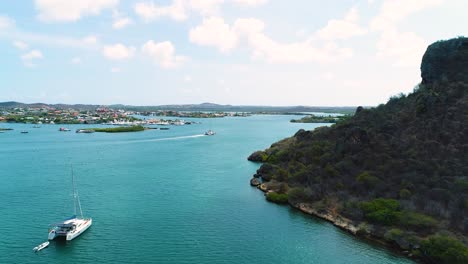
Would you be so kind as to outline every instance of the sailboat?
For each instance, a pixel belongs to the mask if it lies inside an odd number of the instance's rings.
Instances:
[[[78,193],[76,187],[75,180],[73,172],[73,168],[71,168],[72,176],[73,189],[74,209],[74,215],[58,223],[53,224],[51,229],[49,231],[48,239],[53,240],[60,237],[64,238],[68,241],[72,240],[80,235],[88,229],[92,224],[92,218],[84,218]],[[80,216],[76,216],[79,211]]]

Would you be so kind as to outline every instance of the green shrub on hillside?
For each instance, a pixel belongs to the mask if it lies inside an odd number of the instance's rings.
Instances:
[[[288,203],[288,194],[282,194],[274,192],[269,192],[268,194],[267,192],[266,198],[268,201],[280,204],[284,204]]]
[[[365,185],[366,187],[371,188],[375,186],[380,180],[376,177],[372,175],[368,172],[363,172],[356,177],[356,181]]]
[[[308,200],[309,198],[304,188],[296,187],[298,188],[293,188],[288,191],[288,198],[291,202],[295,203],[296,202],[303,202]]]
[[[364,212],[365,217],[370,221],[376,223],[386,225],[392,225],[397,224],[401,216],[400,208],[400,204],[397,200],[391,199],[378,198],[368,202],[361,202],[361,208]]]
[[[420,252],[421,250],[422,255],[429,259],[431,261],[435,263],[460,264],[464,264],[468,263],[468,248],[460,241],[455,238],[443,235],[434,235],[425,240],[422,242]]]
[[[407,199],[411,196],[411,192],[407,189],[401,189],[399,193],[399,198],[402,199]]]
[[[433,218],[429,216],[419,213],[407,211],[404,211],[401,215],[399,222],[400,225],[408,228],[423,229],[428,229],[433,228],[437,226],[437,221]]]

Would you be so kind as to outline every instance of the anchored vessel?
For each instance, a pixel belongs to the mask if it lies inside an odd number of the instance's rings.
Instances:
[[[77,237],[88,229],[92,224],[92,218],[84,218],[83,215],[81,205],[75,183],[74,175],[72,170],[73,193],[74,203],[74,215],[71,217],[66,219],[61,222],[53,224],[51,229],[49,231],[48,239],[53,240],[60,237],[64,238],[68,241],[72,240]],[[77,217],[77,212],[81,215]]]
[[[47,241],[33,248],[33,251],[36,252],[40,251],[45,248],[48,247],[50,242]]]

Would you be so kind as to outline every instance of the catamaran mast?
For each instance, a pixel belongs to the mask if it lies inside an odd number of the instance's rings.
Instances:
[[[72,181],[73,185],[73,189],[74,205],[74,213],[76,216],[77,212],[77,205],[82,219],[83,217],[83,215],[82,210],[78,193],[76,187],[72,163],[71,165]]]

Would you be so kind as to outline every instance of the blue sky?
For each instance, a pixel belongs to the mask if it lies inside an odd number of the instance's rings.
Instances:
[[[391,95],[410,92],[420,80],[419,64],[427,45],[435,41],[468,34],[468,5],[465,0],[345,0],[316,1],[312,0],[169,0],[22,0],[0,2],[0,101],[68,103],[155,105],[209,102],[240,105],[301,105],[334,106],[376,105],[386,102]]]

